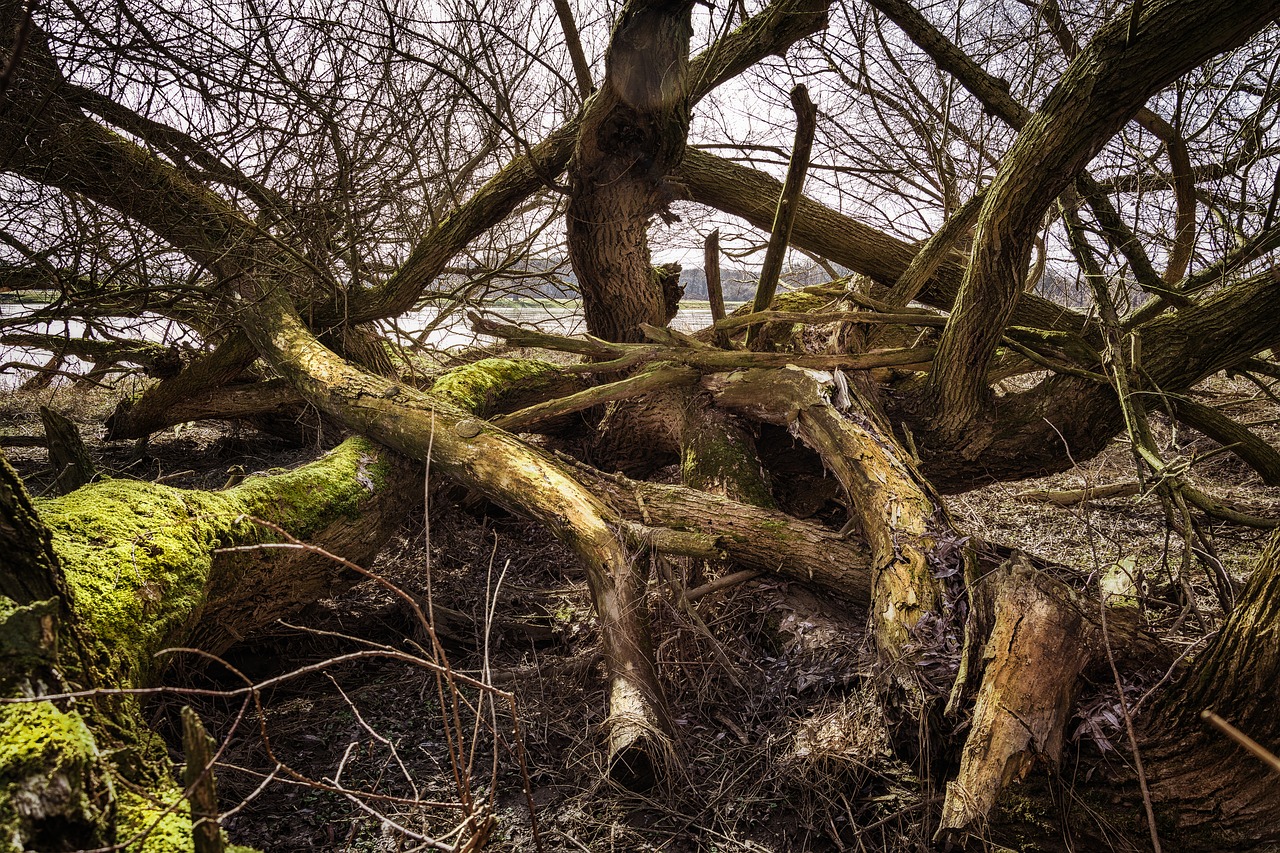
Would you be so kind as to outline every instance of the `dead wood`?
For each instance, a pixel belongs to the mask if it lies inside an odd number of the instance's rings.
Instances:
[[[810,99],[807,88],[801,83],[792,89],[790,98],[797,122],[791,157],[782,191],[779,197],[753,305],[754,313],[766,311],[772,303],[790,237],[809,164],[816,125],[817,109]],[[749,326],[747,336],[748,346],[756,342],[757,330]]]
[[[1042,503],[1050,503],[1065,507],[1091,501],[1135,496],[1141,492],[1141,485],[1135,482],[1119,482],[1086,487],[1081,489],[1059,490],[1036,490],[1019,493],[1014,496],[1020,499]]]
[[[44,428],[46,445],[49,451],[49,458],[55,472],[56,483],[59,493],[66,494],[92,481],[97,475],[96,464],[87,449],[75,424],[63,415],[45,406],[40,406],[40,415]]]

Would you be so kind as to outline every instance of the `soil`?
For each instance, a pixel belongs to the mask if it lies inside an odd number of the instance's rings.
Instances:
[[[425,838],[447,840],[466,812],[495,815],[488,850],[749,850],[919,850],[928,842],[927,816],[941,792],[922,790],[917,770],[892,757],[872,694],[872,672],[864,653],[865,610],[796,584],[763,577],[681,606],[679,592],[723,566],[656,565],[651,603],[660,668],[679,735],[663,788],[636,795],[600,781],[604,685],[586,583],[573,558],[539,528],[427,475],[431,519],[411,518],[371,568],[405,594],[369,581],[248,638],[225,657],[230,667],[179,665],[167,674],[167,684],[227,688],[295,673],[261,692],[261,708],[212,696],[193,704],[223,748],[218,776],[224,827],[233,841],[266,850],[370,851],[431,849]],[[948,499],[960,529],[1092,572],[1128,560],[1139,581],[1139,599],[1153,628],[1179,647],[1196,647],[1222,618],[1223,573],[1239,584],[1265,533],[1217,523],[1206,528],[1214,554],[1184,561],[1182,536],[1169,530],[1159,501],[1150,494],[1063,507],[1029,501],[1021,494],[1134,480],[1130,449],[1119,440],[1105,454],[1055,478],[990,486]],[[208,490],[248,471],[298,464],[318,450],[290,448],[248,429],[189,424],[153,437],[146,446],[100,441],[100,425],[119,392],[62,388],[12,394],[0,402],[0,435],[40,435],[38,404],[52,405],[77,422],[103,473]],[[1183,459],[1202,488],[1269,516],[1280,506],[1280,489],[1263,487],[1243,463],[1197,434],[1155,416],[1166,459]],[[1279,404],[1245,380],[1218,377],[1199,395],[1280,443]],[[1115,684],[1083,697],[1075,731],[1081,751],[1124,752],[1114,715]],[[52,477],[43,448],[7,448],[4,453],[37,495],[51,490]],[[185,700],[160,692],[147,710],[180,757],[179,710]],[[1160,676],[1158,672],[1123,684],[1131,702]],[[374,656],[378,648],[410,652],[416,663]],[[434,614],[437,647],[413,606]],[[462,676],[494,686],[486,691],[459,681]]]

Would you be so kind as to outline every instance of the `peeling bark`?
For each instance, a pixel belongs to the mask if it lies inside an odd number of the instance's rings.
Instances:
[[[880,423],[873,404],[858,398],[841,375],[791,369],[750,372],[706,379],[720,405],[757,419],[784,426],[816,452],[838,479],[848,499],[850,518],[845,530],[856,530],[871,549],[873,572],[870,609],[871,635],[883,670],[892,684],[890,703],[900,704],[903,718],[918,722],[926,716],[929,703],[950,689],[959,650],[960,627],[954,605],[963,572],[963,555],[940,502],[908,462],[909,457]]]

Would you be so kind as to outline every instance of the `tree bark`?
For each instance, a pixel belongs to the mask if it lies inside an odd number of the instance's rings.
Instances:
[[[1275,4],[1269,0],[1232,3],[1228,12],[1215,0],[1167,0],[1148,4],[1135,37],[1126,15],[1110,21],[1072,62],[1065,75],[1023,129],[989,188],[978,221],[972,257],[940,343],[939,368],[930,374],[926,391],[934,425],[941,436],[959,436],[986,401],[986,370],[1022,293],[1032,240],[1047,209],[1104,144],[1141,108],[1150,95],[1208,58],[1240,44],[1276,16]]]
[[[690,107],[686,77],[693,1],[662,2],[632,0],[620,11],[606,55],[606,73],[600,89],[586,104],[570,169],[570,198],[566,216],[569,254],[583,294],[587,326],[592,333],[609,341],[642,341],[641,324],[664,327],[671,317],[650,255],[647,238],[648,221],[678,196],[668,178],[684,151]]]
[[[1240,849],[1280,842],[1280,815],[1275,808],[1276,774],[1270,766],[1245,753],[1200,719],[1201,711],[1212,710],[1273,752],[1280,750],[1280,725],[1274,710],[1280,702],[1280,635],[1274,630],[1280,619],[1280,535],[1273,534],[1253,568],[1252,577],[1233,612],[1210,647],[1196,657],[1171,689],[1162,693],[1146,720],[1142,747],[1149,770],[1152,795],[1177,826],[1191,849]]]
[[[191,838],[191,823],[185,803],[165,816],[160,813],[180,796],[163,742],[138,721],[143,718],[137,696],[104,692],[71,706],[61,700],[39,701],[68,687],[121,689],[154,687],[164,662],[155,655],[169,646],[194,645],[217,654],[245,634],[360,579],[337,564],[306,551],[217,553],[220,548],[259,544],[270,539],[248,516],[275,523],[302,539],[359,563],[372,558],[403,520],[405,491],[415,495],[416,468],[355,438],[318,461],[286,474],[250,478],[234,489],[218,493],[193,492],[133,481],[113,480],[87,485],[69,495],[32,504],[6,462],[0,461],[0,535],[20,534],[21,546],[5,553],[2,630],[23,630],[0,645],[5,659],[3,696],[25,700],[0,707],[0,827],[19,844],[76,848],[129,839],[158,820],[157,836]],[[113,786],[106,780],[118,773],[127,784]]]
[[[92,481],[97,475],[96,465],[86,447],[75,424],[64,416],[45,406],[40,406],[40,415],[44,428],[50,463],[54,468],[56,485],[59,493],[66,494]]]

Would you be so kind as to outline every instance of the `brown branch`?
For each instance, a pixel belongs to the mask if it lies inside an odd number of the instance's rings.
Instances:
[[[584,100],[593,92],[594,86],[577,27],[568,0],[552,0],[565,38],[565,44],[571,59],[580,94]]]
[[[954,308],[939,345],[938,367],[929,377],[925,393],[938,412],[934,422],[943,433],[960,434],[983,405],[986,369],[1019,298],[1032,240],[1040,227],[1045,209],[1155,90],[1216,54],[1243,42],[1274,16],[1274,4],[1260,0],[1232,4],[1228,11],[1210,0],[1181,0],[1153,4],[1144,20],[1144,40],[1126,50],[1119,50],[1127,22],[1117,18],[1103,27],[1090,45],[1077,56],[1032,121],[1028,122],[997,174],[979,220],[980,235]]]
[[[416,303],[424,290],[468,243],[507,217],[517,206],[563,171],[571,156],[580,128],[580,117],[574,117],[524,154],[513,158],[499,172],[420,240],[405,262],[389,280],[366,295],[351,298],[350,315],[355,322],[402,314]],[[719,85],[746,70],[767,55],[782,53],[794,42],[825,27],[827,0],[776,0],[690,61],[687,76],[690,107]]]
[[[748,326],[770,323],[819,324],[838,323],[849,323],[875,325],[903,325],[923,327],[942,327],[946,321],[945,316],[925,313],[879,313],[860,311],[822,312],[805,312],[778,310],[768,310],[739,315],[719,321],[715,325],[716,330],[726,332]]]
[[[578,478],[629,517],[645,519],[647,523],[715,535],[728,560],[746,569],[778,574],[796,581],[815,584],[856,602],[869,601],[871,586],[871,560],[865,543],[817,523],[793,517],[773,509],[756,506],[687,487],[634,480],[618,474],[605,474],[567,456],[560,459],[572,467]]]
[[[720,260],[719,228],[707,235],[704,245],[704,271],[713,325],[725,319],[726,315],[719,264]],[[726,350],[729,346],[728,336],[722,330],[717,330],[713,337],[716,346]]]
[[[791,102],[797,118],[797,124],[791,157],[782,191],[779,197],[754,302],[754,312],[766,311],[773,299],[790,237],[809,164],[816,125],[817,111],[809,97],[807,88],[801,84],[794,87],[791,93]],[[748,327],[747,342],[749,347],[755,343],[758,335],[754,327]]]
[[[1142,488],[1140,484],[1135,482],[1120,482],[1067,490],[1034,490],[1016,494],[1015,498],[1041,503],[1050,503],[1065,507],[1087,502],[1112,498],[1130,497],[1139,494]]]
[[[917,252],[912,245],[803,196],[798,203],[797,217],[791,238],[793,245],[820,255],[889,286],[907,270]],[[772,222],[774,203],[781,191],[781,182],[763,173],[692,147],[688,148],[675,175],[689,190],[693,200],[746,220],[755,227],[768,230]],[[1033,294],[1023,294],[1014,313],[1014,322],[1022,326],[1082,333],[1093,328],[1086,316]],[[943,261],[919,296],[919,300],[937,308],[950,309],[963,278],[964,267],[950,258]]]
[[[606,358],[612,361],[580,365],[569,368],[589,372],[607,372],[652,361],[666,361],[690,366],[708,373],[757,367],[781,367],[792,365],[820,370],[868,370],[883,367],[896,367],[904,369],[926,369],[932,357],[934,349],[927,347],[882,350],[859,354],[813,355],[790,353],[760,353],[640,344],[612,343],[588,336],[584,338],[570,338],[499,323],[473,314],[469,316],[476,331],[503,339],[516,346],[536,347],[576,353],[594,358]]]
[[[983,104],[987,111],[997,116],[1015,130],[1021,131],[1032,117],[1032,112],[1011,96],[1008,82],[993,76],[937,30],[917,11],[904,0],[872,0],[873,4],[887,15],[944,70],[953,76]],[[1095,214],[1110,244],[1124,255],[1141,285],[1152,292],[1165,292],[1164,280],[1156,273],[1140,243],[1098,185],[1087,172],[1082,171],[1078,179],[1081,194]],[[1072,60],[1080,53],[1055,6],[1044,10],[1053,32],[1064,43],[1064,51]],[[1159,118],[1142,106],[1136,115],[1162,124]]]
[[[1280,759],[1274,754],[1211,710],[1207,709],[1201,712],[1201,717],[1208,723],[1212,725],[1274,771],[1280,774]]]
[[[568,396],[544,402],[493,418],[490,422],[506,431],[519,432],[552,419],[588,409],[602,403],[631,398],[659,389],[694,384],[702,373],[694,368],[658,363],[648,369],[616,382],[596,386]]]
[[[6,91],[20,63],[33,29],[33,15],[37,0],[28,0],[23,5],[22,16],[15,27],[13,44],[8,58],[0,72],[0,96]]]
[[[912,259],[883,300],[888,305],[896,308],[905,306],[923,292],[939,269],[950,257],[960,239],[970,233],[985,199],[985,190],[978,192],[949,217],[943,225],[929,238]]]
[[[1209,406],[1204,405],[1184,396],[1169,395],[1167,399],[1177,420],[1199,431],[1229,450],[1256,471],[1265,483],[1270,486],[1280,485],[1280,451],[1248,428]]]

